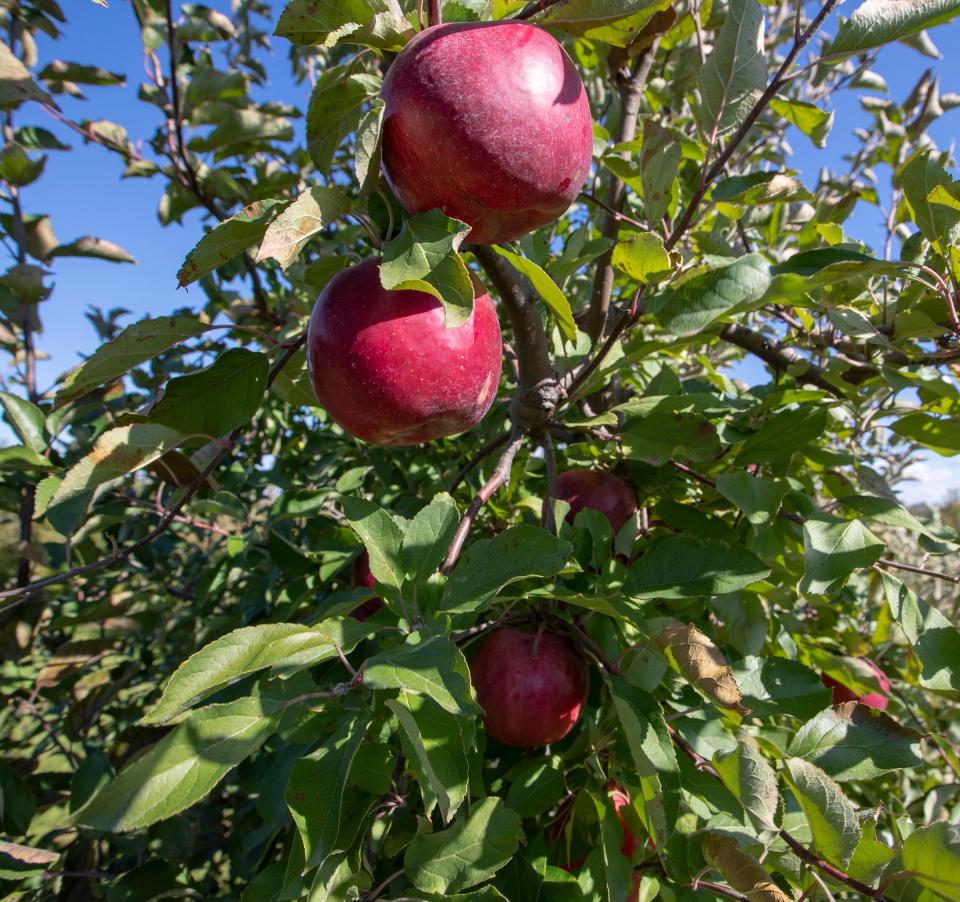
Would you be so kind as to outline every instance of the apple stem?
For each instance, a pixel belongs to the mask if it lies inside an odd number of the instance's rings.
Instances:
[[[428,7],[428,22],[429,26],[433,26],[442,24],[442,0],[429,0]]]

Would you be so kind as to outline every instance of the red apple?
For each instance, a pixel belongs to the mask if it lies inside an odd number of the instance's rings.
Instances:
[[[539,637],[508,628],[492,631],[482,642],[470,661],[471,679],[484,714],[484,725],[489,736],[503,744],[520,747],[535,747],[557,742],[568,734],[578,720],[587,689],[588,678],[585,660],[567,639],[544,631]]]
[[[337,273],[319,295],[308,326],[307,355],[310,378],[319,402],[333,420],[356,437],[381,445],[414,444],[462,432],[479,422],[491,406],[497,392],[502,362],[501,332],[491,298],[481,290],[476,296],[473,312],[466,322],[454,328],[445,328],[443,307],[433,295],[417,291],[387,291],[380,284],[378,259],[370,259]]]
[[[558,219],[577,196],[588,175],[592,157],[592,124],[589,104],[578,72],[561,46],[547,32],[521,21],[453,23],[429,27],[411,40],[390,66],[381,91],[385,104],[382,151],[383,173],[406,210],[412,214],[436,208],[473,226],[467,240],[484,245],[508,241]]]
[[[597,510],[606,516],[614,532],[618,532],[623,525],[636,511],[638,506],[633,490],[620,478],[606,471],[577,469],[561,473],[557,479],[557,496],[571,505],[567,520],[572,522],[578,512],[585,508]]]
[[[353,562],[351,568],[351,585],[355,588],[364,587],[370,589],[374,589],[375,581],[369,566],[369,555],[365,549]],[[361,604],[351,612],[350,617],[362,622],[385,606],[381,598],[375,597]]]
[[[880,692],[868,693],[862,696],[857,696],[853,690],[825,674],[821,674],[821,680],[824,685],[832,689],[832,704],[837,705],[845,702],[854,701],[880,711],[886,710],[888,703],[888,693],[890,689],[890,683],[885,673],[870,659],[864,657],[864,661],[876,675],[880,684]]]

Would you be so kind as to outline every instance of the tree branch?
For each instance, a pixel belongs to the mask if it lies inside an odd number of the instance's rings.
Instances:
[[[529,4],[512,18],[519,20],[529,19],[538,14],[552,7],[570,1],[568,0],[538,0]]]
[[[428,0],[428,25],[433,26],[442,24],[442,0]]]

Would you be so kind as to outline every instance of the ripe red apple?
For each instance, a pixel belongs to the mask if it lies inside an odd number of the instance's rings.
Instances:
[[[559,218],[577,196],[590,171],[593,141],[589,104],[577,70],[561,46],[546,31],[519,21],[476,23],[453,23],[429,27],[411,40],[393,62],[385,78],[381,95],[385,102],[382,151],[383,173],[406,210],[412,214],[436,208],[473,226],[467,240],[483,245],[509,241]]]
[[[880,684],[880,692],[868,693],[862,696],[857,696],[853,690],[825,674],[821,674],[821,680],[823,684],[832,690],[832,704],[837,705],[845,702],[854,701],[880,711],[886,710],[889,701],[887,693],[890,689],[890,683],[885,673],[870,659],[864,657],[864,661],[876,675]]]
[[[567,639],[544,631],[539,637],[508,628],[492,631],[482,642],[470,661],[471,679],[484,714],[484,725],[489,736],[506,745],[522,747],[536,747],[556,742],[568,734],[578,720],[588,684],[585,660]]]
[[[605,514],[615,534],[626,522],[636,511],[638,506],[634,492],[623,480],[611,473],[600,470],[577,469],[563,472],[557,477],[557,496],[571,505],[567,520],[572,522],[578,512],[585,508],[590,508]]]
[[[365,549],[353,562],[351,568],[351,584],[353,588],[364,587],[370,589],[374,589],[375,581],[369,566],[369,555]],[[384,607],[384,602],[378,596],[361,604],[351,612],[350,617],[362,622]]]
[[[414,444],[462,432],[479,422],[491,406],[497,392],[502,362],[501,332],[490,295],[479,289],[470,319],[455,328],[445,328],[443,307],[433,295],[417,291],[389,291],[380,286],[379,259],[370,259],[336,274],[320,294],[309,322],[307,342],[308,372],[319,402],[337,424],[360,439],[382,445]]]

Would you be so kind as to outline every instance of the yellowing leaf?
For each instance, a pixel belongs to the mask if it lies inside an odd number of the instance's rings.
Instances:
[[[733,888],[743,893],[753,902],[792,902],[791,897],[778,887],[757,859],[739,848],[736,840],[731,836],[711,834],[704,839],[703,846],[706,858],[724,877]]]
[[[277,260],[283,270],[289,267],[309,240],[332,222],[346,213],[350,208],[350,199],[337,188],[315,187],[303,193],[272,222],[267,228],[257,255],[257,262],[270,258]]]

